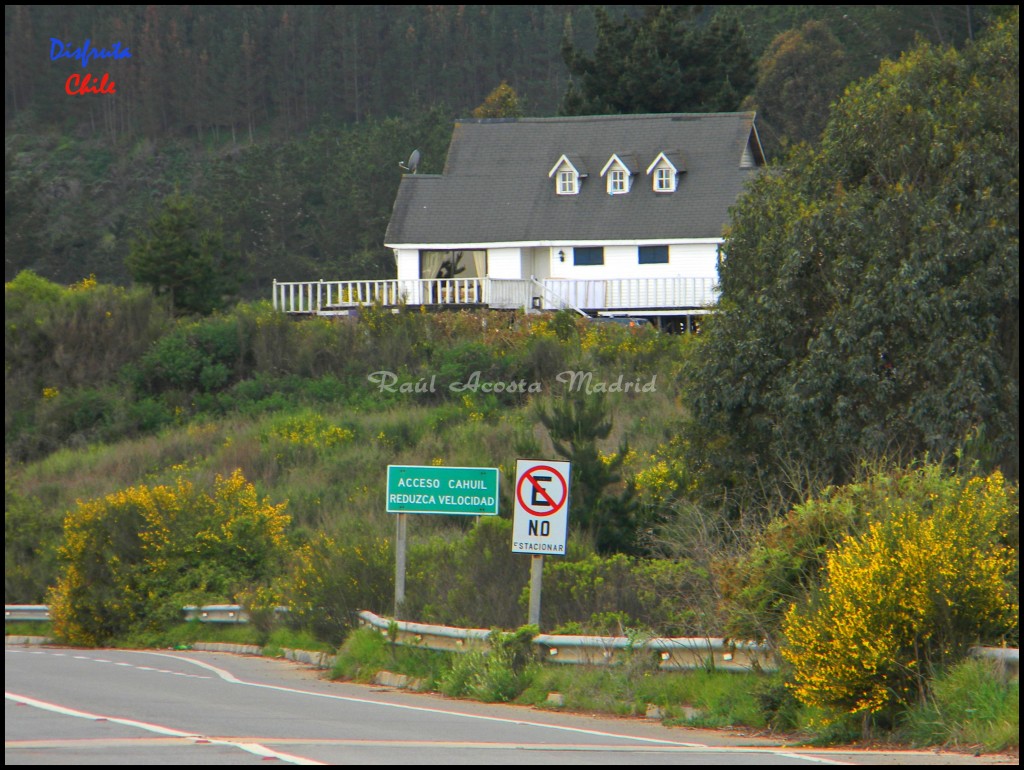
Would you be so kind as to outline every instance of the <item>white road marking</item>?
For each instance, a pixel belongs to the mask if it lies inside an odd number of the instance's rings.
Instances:
[[[356,697],[314,692],[289,687],[244,681],[239,679],[229,672],[207,663],[164,653],[137,651],[143,654],[159,655],[199,666],[214,673],[227,683],[313,697],[420,712],[509,724],[514,724],[584,734],[593,736],[674,746],[682,746],[696,748],[706,748],[703,744],[691,743],[636,736],[515,719],[471,714],[434,708],[366,699]]]
[[[226,670],[205,662],[172,654],[140,650],[122,651],[128,654],[154,655],[197,666],[214,674],[225,683],[318,698],[493,722],[512,724],[656,745],[641,746],[570,744],[499,744],[399,741],[291,739],[271,738],[207,738],[154,725],[113,717],[102,717],[8,693],[8,699],[69,715],[95,719],[106,719],[112,722],[157,731],[183,738],[199,739],[237,747],[255,754],[298,764],[324,764],[303,757],[276,752],[262,745],[258,740],[276,744],[298,743],[320,745],[340,743],[356,746],[428,747],[509,748],[536,750],[659,751],[706,751],[712,753],[765,753],[782,758],[826,764],[846,765],[850,763],[786,750],[752,747],[713,747],[705,744],[684,742],[630,735],[523,720],[482,715],[326,693],[321,693],[284,686],[244,681]],[[206,679],[210,677],[121,663],[142,670]],[[75,659],[98,660],[87,656],[75,655]]]
[[[275,751],[259,744],[250,742],[237,742],[225,739],[210,739],[195,733],[190,733],[151,723],[117,717],[86,712],[5,691],[5,698],[14,702],[71,717],[106,721],[163,735],[184,739],[207,742],[212,745],[223,745],[235,747],[256,755],[302,765],[321,765],[321,762],[291,754]]]

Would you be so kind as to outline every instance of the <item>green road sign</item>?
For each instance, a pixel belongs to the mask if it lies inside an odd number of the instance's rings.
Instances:
[[[464,515],[497,515],[499,503],[499,474],[497,468],[483,468],[428,466],[389,466],[387,470],[387,500],[386,511],[390,513],[410,513]]]

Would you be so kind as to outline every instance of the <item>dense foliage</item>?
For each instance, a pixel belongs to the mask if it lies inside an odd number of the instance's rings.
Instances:
[[[742,27],[736,20],[712,20],[706,27],[696,25],[696,6],[673,6],[649,7],[643,19],[615,18],[598,6],[594,11],[597,21],[597,42],[592,55],[585,55],[568,36],[563,42],[563,55],[571,78],[560,112],[567,115],[582,115],[685,112],[733,112],[753,85],[753,58],[746,44]]]
[[[830,104],[841,95],[844,88],[852,79],[852,68],[845,49],[823,21],[812,20],[798,29],[788,30],[775,38],[759,61],[757,78],[749,100],[757,109],[758,133],[767,154],[772,157],[788,145],[800,142],[816,143],[830,116]]]
[[[202,140],[224,138],[248,141],[270,129],[284,136],[321,126],[403,115],[441,104],[469,112],[504,78],[541,110],[551,110],[564,88],[564,72],[557,66],[558,44],[566,15],[585,15],[585,10],[570,6],[430,6],[370,5],[352,6],[24,6],[5,7],[7,116],[34,112],[47,123],[72,122],[95,126],[112,139],[148,137],[189,136]],[[100,99],[69,98],[62,87],[69,74],[83,69],[79,60],[64,57],[50,62],[51,37],[77,50],[89,39],[96,49],[128,48],[131,58],[92,61],[88,69],[98,76],[109,70],[117,91]]]
[[[713,483],[748,489],[781,489],[791,500],[803,482],[848,482],[863,459],[950,456],[973,430],[979,461],[1016,479],[1019,459],[1019,112],[1019,37],[1015,17],[961,53],[925,46],[882,68],[878,75],[849,90],[836,107],[818,149],[804,151],[759,177],[737,206],[721,267],[722,299],[691,376],[696,440],[715,464]]]
[[[784,615],[794,603],[805,603],[818,586],[829,555],[844,541],[865,531],[870,522],[884,521],[897,511],[912,510],[930,516],[938,506],[956,498],[962,485],[961,478],[932,463],[903,469],[873,469],[849,485],[828,487],[793,506],[786,514],[770,521],[735,562],[735,572],[731,572],[725,595],[729,619],[728,633],[736,637],[765,639],[777,647],[782,641],[781,625]],[[968,476],[971,469],[960,469]]]

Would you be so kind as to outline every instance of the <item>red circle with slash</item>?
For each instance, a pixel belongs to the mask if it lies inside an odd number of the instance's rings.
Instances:
[[[561,510],[565,503],[567,498],[568,485],[563,475],[552,466],[540,465],[531,468],[522,474],[517,485],[516,495],[519,503],[526,512],[533,516],[544,517],[552,515]],[[548,493],[534,476],[536,472],[550,471],[561,485],[561,492],[560,497],[557,501]],[[533,490],[531,497],[531,503],[527,503],[523,498],[523,486],[528,480]],[[550,508],[546,510],[538,510],[534,508],[537,503],[533,502],[538,496],[547,502]]]

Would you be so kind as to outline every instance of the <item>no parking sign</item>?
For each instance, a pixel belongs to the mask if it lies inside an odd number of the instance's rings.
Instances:
[[[537,555],[565,553],[569,502],[570,462],[518,459],[516,477],[512,552]]]

